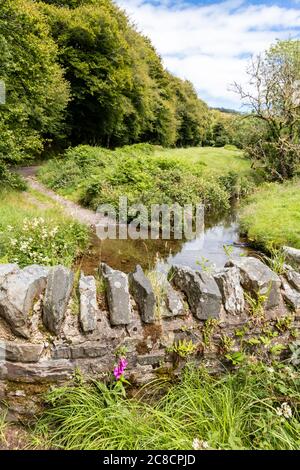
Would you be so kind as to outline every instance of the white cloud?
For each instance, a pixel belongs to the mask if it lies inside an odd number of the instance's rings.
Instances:
[[[137,28],[151,39],[158,52],[162,56],[165,66],[176,75],[191,80],[202,97],[211,105],[239,107],[240,103],[238,98],[229,88],[233,81],[246,83],[246,75],[245,70],[249,56],[263,51],[278,39],[285,39],[299,37],[300,27],[300,9],[296,6],[292,8],[273,5],[252,5],[242,0],[235,0],[207,5],[197,5],[180,2],[176,3],[166,0],[154,3],[149,0],[117,0],[118,4],[126,10],[131,20],[136,24]]]

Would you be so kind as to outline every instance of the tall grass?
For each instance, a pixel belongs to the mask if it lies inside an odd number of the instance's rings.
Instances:
[[[6,431],[7,427],[6,416],[6,412],[5,412],[2,410],[0,410],[0,444],[5,444],[6,442]]]
[[[34,434],[42,441],[47,440],[49,447],[68,449],[112,449],[132,450],[137,449],[160,449],[165,450],[192,449],[196,440],[211,449],[298,449],[300,444],[300,379],[299,374],[288,368],[269,369],[260,364],[248,365],[236,372],[226,374],[220,377],[211,377],[205,369],[198,369],[192,365],[187,367],[180,383],[170,386],[166,394],[155,402],[150,402],[142,398],[124,399],[117,389],[97,382],[66,387],[51,391],[47,397],[48,407],[39,421]],[[283,402],[291,414],[286,418],[282,414]],[[147,390],[147,396],[154,394]]]

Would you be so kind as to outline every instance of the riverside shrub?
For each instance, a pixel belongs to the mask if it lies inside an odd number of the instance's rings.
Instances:
[[[156,151],[157,147],[144,144],[125,147],[112,151],[99,147],[79,146],[68,150],[63,158],[50,161],[40,172],[40,180],[51,188],[64,194],[95,210],[101,204],[110,204],[118,210],[119,196],[127,196],[129,204],[143,203],[149,210],[151,204],[168,204],[179,203],[179,205],[204,203],[208,211],[218,212],[228,209],[238,176],[232,174],[227,177],[223,177],[218,174],[214,175],[212,171],[207,172],[205,165],[201,161],[191,163],[175,157],[164,156],[163,152],[157,156]]]

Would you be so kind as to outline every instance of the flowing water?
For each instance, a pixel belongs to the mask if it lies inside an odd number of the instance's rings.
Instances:
[[[239,226],[235,209],[230,213],[216,221],[208,220],[203,234],[187,241],[181,240],[108,240],[100,241],[95,234],[90,251],[81,259],[81,269],[87,274],[94,274],[101,262],[105,262],[113,268],[128,272],[133,271],[138,263],[143,269],[165,271],[174,264],[187,266],[200,270],[212,267],[222,268],[228,259],[228,255],[233,257],[248,254],[249,250],[245,241],[239,236]]]

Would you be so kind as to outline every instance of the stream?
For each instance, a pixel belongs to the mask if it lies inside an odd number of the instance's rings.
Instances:
[[[111,267],[128,273],[134,271],[137,264],[141,265],[144,270],[153,270],[166,272],[173,264],[188,266],[197,270],[205,270],[209,268],[222,268],[229,257],[235,257],[249,254],[250,250],[247,245],[247,240],[240,237],[239,229],[237,204],[233,204],[229,212],[218,217],[206,216],[204,233],[191,240],[165,240],[159,239],[155,240],[109,239],[101,241],[94,232],[89,248],[76,264],[86,275],[92,275],[97,271],[101,262],[105,262]],[[25,177],[30,187],[46,195],[61,204],[66,214],[89,226],[97,223],[96,215],[93,211],[84,208],[60,196],[47,188],[36,179],[36,173],[39,167],[37,166],[19,168],[18,172]],[[254,256],[256,252],[250,251]]]
[[[222,268],[228,259],[228,255],[235,257],[249,254],[249,250],[245,239],[240,238],[237,211],[233,207],[231,212],[215,220],[210,219],[206,221],[204,233],[191,240],[130,240],[100,240],[94,235],[89,251],[80,259],[81,269],[87,274],[94,274],[102,261],[108,264],[113,268],[121,270],[127,273],[134,270],[138,263],[146,270],[168,271],[173,264],[189,266],[194,269],[201,270],[209,268]]]

